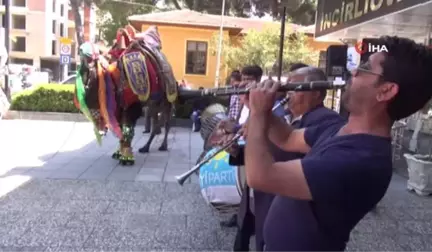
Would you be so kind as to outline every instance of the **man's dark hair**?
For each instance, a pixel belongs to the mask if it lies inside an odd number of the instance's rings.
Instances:
[[[253,76],[256,80],[257,81],[261,81],[262,75],[263,75],[263,71],[262,68],[257,65],[254,65],[250,66],[246,66],[242,69],[241,73],[242,75]]]
[[[289,72],[291,72],[301,68],[308,67],[308,65],[300,62],[296,63],[291,64],[290,69],[289,67]]]
[[[230,78],[235,80],[236,81],[241,81],[241,75],[240,71],[236,70],[232,72],[230,76]]]
[[[307,67],[302,67],[295,70],[294,69],[294,74],[297,74],[305,76],[305,80],[306,82],[315,81],[327,81],[327,77],[323,70],[321,69],[316,67],[306,66]],[[320,90],[320,98],[324,100],[325,96],[326,98],[327,91],[325,90]]]
[[[395,82],[399,87],[399,91],[394,98],[389,102],[387,111],[391,120],[399,120],[409,116],[424,107],[427,102],[431,99],[432,93],[432,76],[430,72],[432,68],[432,51],[425,46],[415,43],[412,39],[384,36],[379,39],[379,45],[385,45],[387,50],[385,59],[382,63],[383,73],[382,81]]]

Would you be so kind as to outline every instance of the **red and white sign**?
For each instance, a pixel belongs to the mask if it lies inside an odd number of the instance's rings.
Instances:
[[[61,44],[60,49],[60,54],[65,55],[70,55],[71,53],[71,45],[69,44]]]
[[[385,51],[383,52],[388,52],[386,45],[377,45],[369,43],[363,43],[362,41],[355,43],[355,50],[356,50],[358,54],[371,53],[380,52]]]

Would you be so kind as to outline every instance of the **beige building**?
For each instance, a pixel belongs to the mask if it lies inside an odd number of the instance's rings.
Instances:
[[[74,27],[74,22],[70,23],[69,6],[69,0],[11,0],[11,21],[10,25],[11,29],[10,34],[10,64],[25,64],[34,66],[40,68],[47,68],[53,71],[54,79],[58,79],[61,72],[63,72],[63,76],[67,75],[68,69],[64,68],[60,71],[60,38],[64,37],[75,38],[75,34],[67,34],[75,30],[68,27]],[[3,0],[1,0],[0,13],[2,14],[1,25],[4,26],[5,16],[4,17],[5,8],[3,4]],[[84,8],[81,12],[81,18],[84,22],[84,17],[88,18],[89,15],[84,15]],[[94,10],[91,15],[96,20]],[[72,54],[76,53],[75,49]]]

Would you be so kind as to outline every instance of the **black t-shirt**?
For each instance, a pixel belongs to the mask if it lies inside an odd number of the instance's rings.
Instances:
[[[286,197],[276,196],[273,201],[266,218],[264,226],[265,251],[340,251],[344,250],[351,231],[355,226],[383,197],[389,185],[392,174],[391,139],[364,134],[337,136],[338,131],[346,123],[341,120],[340,122],[326,123],[307,129],[305,133],[306,142],[313,148],[302,160],[303,170],[312,195],[313,201],[298,200]]]

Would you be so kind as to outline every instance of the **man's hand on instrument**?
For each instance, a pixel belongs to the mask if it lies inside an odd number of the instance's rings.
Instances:
[[[236,134],[234,133],[228,134],[224,136],[222,140],[219,144],[221,146],[226,144],[229,142],[238,134],[242,135],[245,140],[247,136],[247,121],[240,129]],[[239,152],[240,147],[237,141],[233,143],[225,150],[232,156],[237,156]]]
[[[237,142],[238,141],[235,141],[228,147],[224,150],[227,152],[231,155],[233,156],[237,156],[239,152],[239,146]],[[223,146],[230,142],[234,137],[237,134],[233,133],[231,134],[227,134],[223,136],[220,140],[217,145],[219,146]]]
[[[247,130],[248,122],[247,122],[243,125],[242,125],[241,129],[237,132],[242,135],[245,140],[247,137]]]
[[[227,133],[235,133],[235,132],[237,125],[235,120],[231,119],[226,119],[228,120],[221,120],[218,124],[216,128],[216,129],[221,131],[226,134]]]
[[[210,136],[208,141],[213,145],[217,145],[225,135],[232,133],[235,133],[236,126],[236,122],[234,120],[230,119],[226,119],[219,122],[215,128]]]
[[[246,102],[251,112],[251,114],[255,114],[259,115],[266,116],[270,115],[276,99],[277,91],[280,87],[280,83],[276,81],[271,80],[267,80],[260,83],[255,83],[250,86],[249,94],[246,98]]]

